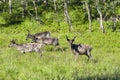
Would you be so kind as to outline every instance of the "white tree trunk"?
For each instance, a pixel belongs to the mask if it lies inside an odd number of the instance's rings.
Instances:
[[[35,11],[35,17],[37,21],[38,19],[37,7],[35,1],[33,1],[33,3]]]
[[[12,14],[12,4],[11,0],[9,0],[9,14]]]
[[[26,17],[25,16],[25,9],[26,5],[25,7],[25,1],[23,0],[21,2],[22,10],[23,8],[22,13],[22,18]]]
[[[97,10],[100,16],[100,28],[104,34],[105,30],[103,24],[102,20],[103,22],[102,18],[102,14],[98,7],[97,6]]]
[[[54,1],[54,9],[56,13],[56,0],[52,0]]]
[[[70,33],[73,28],[69,14],[67,8],[67,0],[64,0],[64,14],[67,22],[69,26],[69,32],[70,30]]]
[[[97,0],[96,1],[96,8],[98,12],[99,16],[100,14],[100,20],[99,18],[100,24],[100,28],[103,33],[105,32],[104,25],[103,27],[103,22],[102,13],[99,8],[100,7],[99,2],[101,1]]]
[[[87,2],[85,2],[86,9],[88,17],[89,23],[89,31],[91,32],[92,31],[92,27],[91,20],[90,11],[89,6]]]

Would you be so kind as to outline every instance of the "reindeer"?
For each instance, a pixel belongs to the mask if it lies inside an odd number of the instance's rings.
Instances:
[[[30,38],[32,39],[32,42],[36,42],[34,41],[36,37],[37,38],[39,39],[45,37],[50,37],[50,32],[49,31],[45,31],[40,33],[32,34],[31,35],[29,30],[26,31],[28,31],[28,34],[26,38],[27,41],[29,37]]]
[[[40,50],[42,46],[43,47],[45,45],[38,43],[32,43],[22,44],[18,44],[14,41],[16,40],[12,40],[11,42],[10,40],[10,45],[7,47],[14,47],[18,49],[16,50],[18,50],[22,53],[33,52],[34,51],[38,53],[40,53],[41,57],[42,55],[42,51]]]
[[[91,53],[92,47],[87,45],[81,44],[73,44],[73,42],[74,42],[76,37],[74,37],[74,38],[70,40],[66,34],[66,38],[70,46],[72,52],[75,56],[75,58],[76,56],[75,61],[78,59],[78,55],[86,55],[88,57],[88,61],[90,59],[92,59]]]
[[[34,41],[37,43],[39,43],[47,45],[52,45],[56,48],[53,49],[55,50],[58,45],[62,51],[63,52],[64,52],[63,49],[59,44],[59,39],[57,38],[51,38],[46,37],[39,39],[37,38],[36,37]]]

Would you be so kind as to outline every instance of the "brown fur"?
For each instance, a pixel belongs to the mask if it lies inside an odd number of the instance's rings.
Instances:
[[[41,52],[40,48],[45,45],[38,43],[33,43],[21,44],[17,44],[13,39],[10,43],[9,47],[13,47],[17,48],[17,51],[18,49],[21,53],[32,52],[34,51],[39,53],[40,52]],[[41,53],[41,55],[42,55],[42,54]]]
[[[78,55],[85,55],[89,58],[87,59],[91,59],[92,58],[91,53],[92,47],[87,45],[81,44],[73,44],[74,41],[76,37],[74,37],[74,38],[70,40],[71,39],[68,39],[67,35],[66,38],[67,40],[70,45],[71,50],[74,55],[76,55],[76,61],[78,57]]]
[[[28,34],[26,38],[27,41],[29,37],[30,38],[32,39],[32,42],[35,42],[35,38],[39,39],[42,38],[46,37],[50,37],[50,35],[51,35],[49,31],[46,31],[34,34],[30,34],[30,31],[28,29]]]
[[[63,49],[59,44],[59,39],[57,38],[51,38],[45,37],[40,39],[36,38],[35,41],[37,43],[39,43],[47,45],[53,45],[55,48],[54,47],[54,51],[58,45],[62,51],[63,52],[64,52]]]

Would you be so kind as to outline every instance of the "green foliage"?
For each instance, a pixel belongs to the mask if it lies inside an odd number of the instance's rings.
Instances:
[[[0,16],[0,24],[5,24],[5,22],[4,18]]]
[[[34,5],[32,1],[33,0],[28,0],[24,2],[24,4],[23,5],[21,0],[13,0],[12,3],[12,14],[9,14],[9,7],[8,2],[1,2],[0,11],[1,11],[0,16],[2,16],[2,20],[1,24],[5,23],[5,26],[21,23],[21,22],[25,21],[26,18],[33,19],[37,18],[36,17],[36,14]],[[58,26],[64,22],[65,22],[64,9],[64,1],[58,0],[55,2],[56,6],[56,12],[54,9],[54,2],[52,1],[48,1],[48,3],[43,2],[45,1],[38,0],[34,3],[36,3],[37,14],[39,18],[39,19],[43,21],[45,25],[52,26],[55,24],[57,30],[59,29]],[[75,26],[84,24],[88,24],[88,18],[86,11],[86,7],[84,5],[84,1],[82,0],[72,0],[68,1],[68,10],[73,26],[75,25]],[[119,10],[119,1],[110,1],[112,0],[102,1],[102,0],[98,2],[98,7],[100,8],[103,15],[103,19],[105,20],[109,20],[111,16],[118,16],[120,11]],[[96,20],[99,16],[99,15],[96,9],[96,1],[90,0],[86,0],[89,4],[91,6],[89,6],[92,20]],[[24,16],[26,16],[23,18],[22,12],[24,12]],[[26,2],[28,3],[26,7]],[[25,7],[25,11],[24,9]]]
[[[25,21],[24,20],[19,13],[10,14],[6,12],[2,13],[1,12],[2,20],[4,23],[2,23],[8,25],[13,24],[17,24],[23,22],[21,21]]]

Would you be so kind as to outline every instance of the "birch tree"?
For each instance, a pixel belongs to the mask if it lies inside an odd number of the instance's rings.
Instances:
[[[100,28],[103,34],[105,31],[103,24],[103,17],[102,13],[100,9],[100,6],[97,4],[99,4],[99,0],[96,0],[96,8],[100,17],[99,19],[100,23]]]
[[[25,16],[25,6],[26,8],[25,0],[23,0],[21,1],[22,11],[22,18],[26,17]]]
[[[54,4],[54,9],[56,13],[56,0],[53,0]]]
[[[37,10],[36,1],[34,1],[36,0],[32,1],[34,6],[35,13],[35,17],[37,21],[38,19],[38,15]]]
[[[85,0],[85,4],[88,17],[89,25],[89,30],[91,33],[92,29],[91,19],[90,10],[90,6],[88,2],[86,1]]]
[[[65,0],[64,1],[64,14],[67,22],[69,26],[69,31],[70,33],[73,28],[70,17],[68,11],[67,2],[69,1]]]
[[[11,1],[13,0],[9,0],[9,14],[12,14],[12,2]]]

